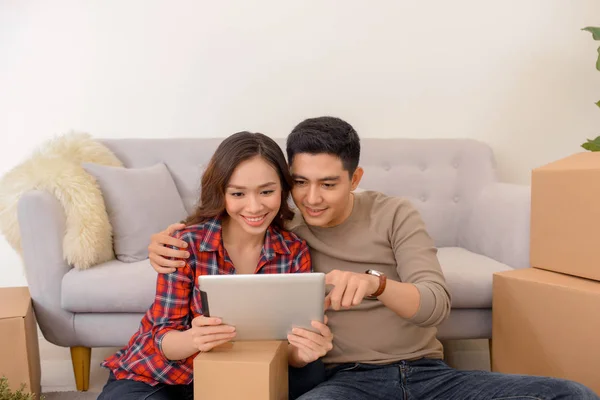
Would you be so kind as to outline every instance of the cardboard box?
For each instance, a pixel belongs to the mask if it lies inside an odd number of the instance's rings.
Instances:
[[[600,282],[575,277],[534,268],[495,273],[493,280],[493,311],[492,370],[498,372],[546,376],[569,379],[583,384],[600,394],[600,298]]]
[[[199,354],[194,360],[194,397],[203,400],[227,400],[231,399],[258,400],[288,400],[288,375],[287,342],[283,341],[256,341],[254,342],[235,342],[215,348],[209,352]]]
[[[39,399],[41,374],[37,328],[28,287],[10,287],[8,288],[0,288],[0,376],[5,376],[8,380],[9,385],[12,391],[19,389],[23,383],[26,387],[26,391],[35,393]]]
[[[600,266],[597,249],[600,236],[600,208],[597,204],[600,197],[600,152],[585,152],[575,154],[536,169],[532,170],[531,204],[530,263],[534,267],[596,280],[600,280]]]

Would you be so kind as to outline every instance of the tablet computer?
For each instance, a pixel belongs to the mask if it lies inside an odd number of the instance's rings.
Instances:
[[[324,322],[325,273],[286,273],[281,274],[202,275],[198,277],[198,282],[204,315],[221,318],[224,324],[235,326],[237,334],[235,340],[286,340],[293,327],[299,327],[314,331],[318,331],[310,325],[312,320]]]

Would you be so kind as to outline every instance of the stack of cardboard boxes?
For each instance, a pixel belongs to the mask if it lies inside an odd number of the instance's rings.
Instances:
[[[493,325],[492,370],[497,372],[549,376],[574,380],[583,384],[600,393],[600,153],[579,153],[533,170],[532,179],[530,260],[533,268],[495,273],[493,287]]]

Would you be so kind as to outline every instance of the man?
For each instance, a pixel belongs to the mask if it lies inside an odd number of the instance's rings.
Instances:
[[[437,327],[450,314],[451,300],[437,257],[437,251],[418,212],[407,200],[369,191],[355,193],[364,172],[359,166],[360,141],[356,131],[345,121],[330,116],[305,120],[297,125],[287,138],[287,155],[294,181],[292,197],[300,212],[288,227],[309,243],[315,271],[326,273],[326,283],[334,286],[326,298],[330,305],[327,312],[328,324],[334,336],[332,350],[322,358],[328,370],[326,380],[302,396],[301,400],[316,399],[491,399],[600,399],[592,391],[580,384],[565,380],[452,369],[443,362],[443,349],[436,337]],[[178,263],[164,257],[182,257],[182,252],[163,245],[181,245],[164,233],[154,235],[149,249],[152,265],[158,272],[167,272]]]

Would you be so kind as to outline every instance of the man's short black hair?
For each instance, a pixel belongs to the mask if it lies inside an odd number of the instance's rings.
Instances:
[[[288,162],[291,165],[296,154],[305,153],[316,155],[317,154],[328,154],[336,156],[340,158],[344,169],[348,171],[351,176],[359,165],[360,151],[360,139],[354,128],[347,122],[339,118],[327,116],[320,117],[307,119],[299,123],[288,136],[286,146]]]

